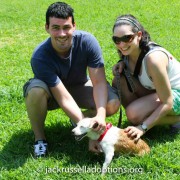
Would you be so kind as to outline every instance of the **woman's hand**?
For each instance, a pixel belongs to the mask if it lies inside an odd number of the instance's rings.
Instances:
[[[112,71],[113,71],[113,75],[116,76],[118,71],[119,74],[121,74],[125,65],[126,64],[122,61],[119,62],[113,66]]]
[[[125,131],[128,135],[129,136],[132,138],[137,142],[144,133],[143,129],[139,126],[128,126],[125,130]]]

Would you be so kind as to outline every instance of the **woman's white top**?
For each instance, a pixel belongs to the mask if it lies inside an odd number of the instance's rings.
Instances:
[[[151,53],[156,51],[160,51],[164,52],[167,56],[169,61],[167,71],[171,86],[172,89],[180,89],[180,62],[179,62],[165,49],[161,47],[155,47],[147,53],[143,59],[141,69],[141,74],[138,76],[139,80],[144,87],[148,89],[155,89],[154,85],[152,80],[147,73],[147,61],[146,57]]]

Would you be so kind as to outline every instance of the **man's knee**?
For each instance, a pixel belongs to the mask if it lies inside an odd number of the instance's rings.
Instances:
[[[48,100],[49,96],[48,94],[43,88],[39,87],[34,87],[32,88],[31,88],[27,94],[26,99],[26,101],[31,100],[31,102],[37,102],[42,99],[47,98]]]
[[[115,114],[117,112],[118,112],[120,106],[120,102],[119,99],[112,99],[114,100],[110,100],[107,104],[106,109],[107,116],[109,116]]]

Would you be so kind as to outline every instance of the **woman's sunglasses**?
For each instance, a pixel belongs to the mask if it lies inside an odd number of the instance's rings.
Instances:
[[[136,34],[132,34],[128,35],[125,35],[121,37],[113,36],[112,39],[115,44],[120,44],[120,42],[123,42],[128,43],[132,41],[134,39],[135,35]]]

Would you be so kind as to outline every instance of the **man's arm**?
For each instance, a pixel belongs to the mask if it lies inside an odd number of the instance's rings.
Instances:
[[[76,123],[84,117],[80,109],[70,94],[65,87],[61,81],[59,84],[54,87],[50,87],[50,89],[54,97],[59,105],[69,117],[73,119]]]
[[[92,82],[93,86],[93,95],[96,106],[97,113],[95,117],[94,121],[96,121],[100,124],[99,125],[96,130],[105,129],[105,125],[106,125],[105,121],[106,113],[107,95],[107,84],[105,76],[105,72],[104,67],[98,68],[92,68],[88,67],[90,78]]]

